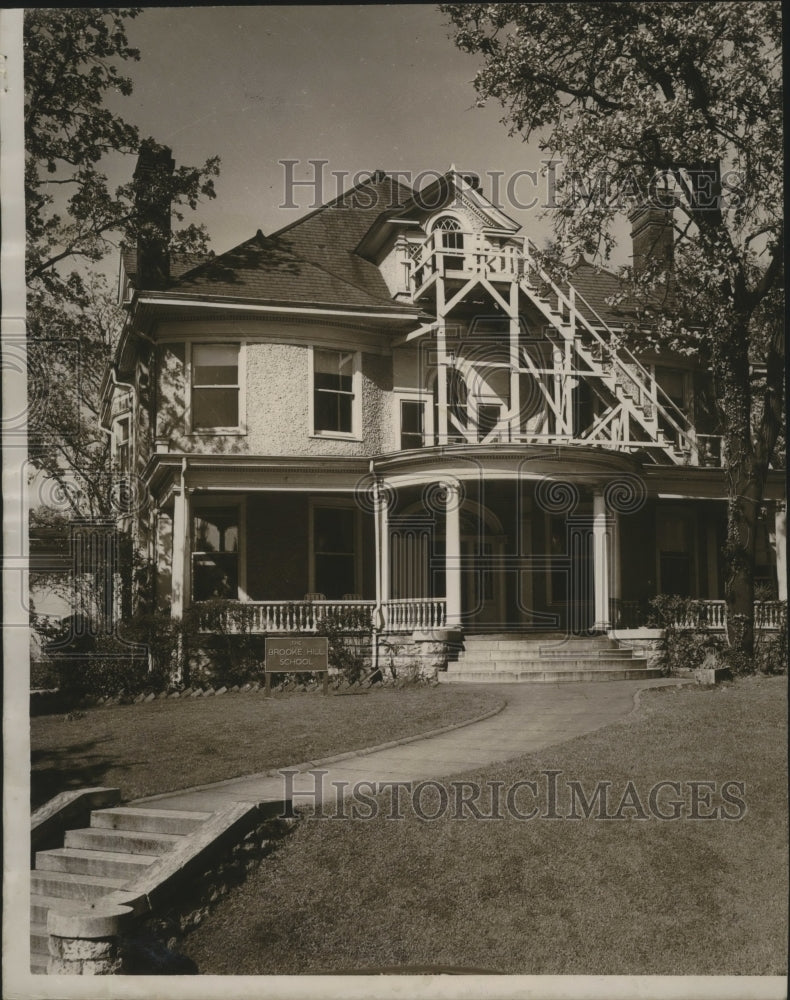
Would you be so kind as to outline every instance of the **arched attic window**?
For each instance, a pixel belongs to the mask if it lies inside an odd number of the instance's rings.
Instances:
[[[432,227],[432,232],[441,232],[442,248],[452,250],[463,250],[464,246],[464,238],[460,223],[454,218],[450,216],[442,216],[436,221]]]

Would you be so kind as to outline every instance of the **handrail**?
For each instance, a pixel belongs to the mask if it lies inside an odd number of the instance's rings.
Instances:
[[[557,296],[566,303],[568,309],[574,311],[587,329],[603,347],[611,349],[613,362],[619,365],[629,379],[641,387],[616,352],[624,353],[629,359],[646,378],[649,384],[654,385],[657,392],[663,395],[671,407],[680,414],[681,412],[660,385],[628,347],[623,344],[608,324],[581,293],[569,281],[569,287],[573,289],[575,299],[581,301],[599,323],[608,333],[614,343],[609,346],[579,309],[540,265],[533,263],[541,279],[550,285]],[[656,404],[675,430],[694,441],[694,426],[686,419],[688,429],[683,429],[666,409],[664,404],[655,399]],[[528,237],[524,237],[525,243],[529,243],[533,249],[539,252],[538,248]]]

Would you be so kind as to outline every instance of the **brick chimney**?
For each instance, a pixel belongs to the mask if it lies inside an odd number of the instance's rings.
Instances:
[[[661,270],[671,271],[673,264],[673,247],[674,243],[673,226],[673,214],[671,208],[663,208],[648,204],[643,204],[630,211],[629,218],[631,226],[633,261],[633,269],[635,277],[639,277],[645,270],[648,265],[655,265]]]
[[[168,285],[170,273],[168,244],[171,232],[171,196],[168,186],[175,164],[170,148],[157,143],[150,137],[141,143],[138,160],[133,177],[135,188],[135,203],[137,219],[137,272],[135,282],[138,289],[156,289]]]

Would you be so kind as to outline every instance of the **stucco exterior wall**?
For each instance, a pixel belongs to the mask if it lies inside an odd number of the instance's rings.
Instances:
[[[166,441],[171,451],[226,454],[346,456],[374,455],[386,450],[393,438],[391,394],[392,386],[391,357],[361,350],[361,440],[313,435],[310,419],[309,345],[293,343],[246,342],[246,373],[242,398],[242,413],[246,423],[246,433],[186,433],[185,414],[188,389],[185,362],[185,343],[161,344],[158,355],[156,436]]]

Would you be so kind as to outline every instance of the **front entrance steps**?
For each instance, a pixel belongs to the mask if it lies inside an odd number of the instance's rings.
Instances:
[[[620,647],[616,640],[603,634],[586,636],[566,636],[559,633],[538,633],[512,634],[468,635],[464,640],[464,648],[455,662],[449,662],[447,671],[438,673],[439,683],[494,683],[503,682],[554,683],[592,681],[648,679],[663,676],[659,669],[649,667],[647,659],[633,654],[633,650]]]
[[[30,929],[31,973],[46,974],[48,961],[47,913],[63,899],[84,903],[86,910],[90,909],[91,903],[137,879],[161,855],[172,850],[209,818],[212,813],[131,807],[114,807],[91,811],[89,828],[66,831],[64,847],[36,852],[34,869],[31,873],[31,925]]]

